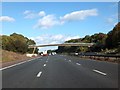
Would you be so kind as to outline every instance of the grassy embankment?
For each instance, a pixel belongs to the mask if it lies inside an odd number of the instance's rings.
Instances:
[[[1,54],[2,58],[0,62],[5,63],[6,62],[17,61],[29,59],[26,55],[25,57],[25,54],[21,54],[9,51],[4,50],[0,50],[2,52],[2,56]]]

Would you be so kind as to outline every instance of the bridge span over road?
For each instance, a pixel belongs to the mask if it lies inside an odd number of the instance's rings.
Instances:
[[[29,48],[34,48],[33,53],[34,55],[35,50],[37,47],[41,47],[54,46],[85,46],[90,47],[96,43],[64,43],[62,44],[49,44],[37,45],[29,45],[28,49]]]
[[[89,47],[95,44],[96,43],[65,43],[61,44],[49,44],[37,45],[38,46],[34,45],[29,45],[29,48],[35,48],[40,47],[53,46],[88,46]]]

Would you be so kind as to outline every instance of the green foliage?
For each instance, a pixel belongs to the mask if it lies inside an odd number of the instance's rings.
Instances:
[[[108,36],[106,40],[106,46],[110,49],[114,48],[118,48],[120,44],[120,21],[113,29],[113,30],[108,33]]]
[[[65,43],[71,43],[80,42],[81,41],[80,37],[79,39],[72,39],[68,41],[65,41]]]
[[[87,35],[83,38],[76,39],[72,39],[68,41],[65,41],[65,43],[81,43],[79,42],[84,43],[96,43],[95,45],[89,48],[90,47],[76,47],[78,46],[74,47],[58,47],[58,50],[55,51],[62,53],[63,52],[71,53],[69,52],[86,52],[90,51],[95,52],[101,52],[105,51],[109,49],[116,49],[111,51],[115,51],[119,53],[120,53],[120,22],[109,32],[107,33],[109,34],[99,33],[95,33],[95,34],[90,36],[88,35]]]
[[[74,39],[64,42],[67,43],[95,43],[97,44],[90,48],[88,47],[82,47],[84,46],[78,47],[80,46],[72,47],[74,46],[70,47],[60,47],[58,48],[58,52],[69,52],[67,53],[74,52],[83,52],[94,51],[98,52],[102,50],[100,49],[105,49],[105,41],[107,37],[107,35],[102,33],[97,33],[91,36],[87,35],[83,38],[75,39]]]
[[[27,52],[28,47],[27,44],[26,40],[23,35],[18,34],[14,33],[10,35],[10,39],[11,38],[13,42],[12,43],[13,47],[10,49],[14,49],[11,51],[23,53]]]
[[[27,52],[32,53],[33,49],[29,49],[28,46],[28,45],[32,45],[36,43],[32,40],[31,39],[27,39],[29,38],[22,36],[24,35],[14,33],[9,36],[3,35],[2,36],[2,48],[5,50],[17,52],[22,53],[26,53]],[[38,51],[38,49],[36,49],[36,54]]]
[[[52,50],[47,50],[47,53],[52,53]]]
[[[81,40],[81,41],[85,43],[90,43],[92,39],[91,36],[87,35]]]
[[[91,40],[92,38],[91,42],[97,43],[92,47],[90,49],[91,51],[96,52],[100,52],[100,51],[105,49],[106,48],[105,45],[105,41],[107,37],[107,34],[99,33],[97,34],[95,34],[91,36]]]

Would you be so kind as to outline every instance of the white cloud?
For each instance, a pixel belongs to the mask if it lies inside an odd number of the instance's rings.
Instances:
[[[39,19],[38,22],[34,27],[34,28],[38,28],[47,29],[55,25],[61,24],[59,22],[54,15],[46,15],[48,16],[44,16],[44,17]]]
[[[45,16],[47,14],[43,11],[41,11],[38,13],[34,12],[30,10],[27,10],[22,13],[26,16],[24,18],[28,19],[32,19],[40,16],[41,17]]]
[[[43,17],[44,16],[47,14],[43,11],[40,11],[39,14],[39,16]]]
[[[32,12],[30,10],[26,10],[26,12],[25,10],[23,14],[28,14]]]
[[[81,37],[77,35],[77,36],[64,35],[60,34],[54,35],[44,34],[46,35],[43,35],[35,37],[31,37],[31,39],[35,41],[37,44],[37,45],[46,44],[58,44],[63,43],[68,40],[79,38]],[[51,49],[51,48],[50,46],[49,48],[47,47],[48,48],[43,47],[42,49]],[[54,48],[54,49],[58,47],[53,47],[52,46],[52,50]]]
[[[27,10],[22,13],[26,16],[23,18],[28,19],[32,19],[38,17],[38,14],[30,10]]]
[[[58,18],[54,15],[52,14],[45,15],[47,14],[43,11],[38,12],[40,13],[36,13],[36,14],[30,11],[26,11],[23,13],[27,14],[25,18],[33,18],[37,16],[37,15],[40,16],[39,20],[38,21],[33,27],[33,28],[37,28],[46,29],[50,28],[56,25],[61,25],[65,23],[67,21],[74,21],[83,20],[90,16],[97,16],[98,14],[97,9],[91,9],[87,10],[84,10],[72,12],[63,16],[62,16]]]
[[[10,22],[14,22],[16,20],[14,18],[7,16],[0,16],[0,21]]]
[[[24,17],[24,18],[28,19],[32,19],[36,17],[37,15],[33,13],[31,13]]]
[[[39,27],[40,28],[47,29],[56,25],[60,25],[65,23],[67,21],[74,21],[83,20],[89,16],[97,16],[98,15],[97,10],[98,9],[91,9],[89,10],[85,10],[77,11],[67,14],[62,17],[61,16],[58,20],[54,15],[46,15],[45,17],[45,13],[46,12],[42,11],[38,14],[44,17],[42,18],[40,18],[38,22],[34,27],[34,28],[38,28]]]
[[[89,10],[84,10],[72,12],[67,14],[62,17],[60,17],[61,21],[63,22],[68,21],[72,21],[83,20],[90,16],[97,16],[98,14],[97,10],[98,11],[97,9],[91,9]]]
[[[54,44],[52,43],[56,44],[59,43],[63,43],[68,40],[79,38],[81,37],[77,35],[77,36],[63,35],[61,34],[53,35],[46,34],[44,35],[39,36],[30,38],[36,41],[38,45],[41,44]]]
[[[24,17],[24,18],[28,19],[32,19],[36,17],[36,14],[32,13],[29,14]]]

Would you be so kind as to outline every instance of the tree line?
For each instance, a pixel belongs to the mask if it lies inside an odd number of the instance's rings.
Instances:
[[[32,53],[33,52],[33,48],[28,48],[29,45],[35,45],[36,44],[34,40],[28,39],[28,38],[23,36],[23,35],[15,33],[11,34],[10,36],[4,35],[1,36],[2,40],[2,49],[15,52],[24,54],[25,53]],[[36,53],[38,53],[38,47],[35,52]]]
[[[91,47],[82,47],[84,46],[79,47],[75,46],[77,47],[73,46],[59,46],[57,50],[55,51],[58,53],[64,53],[79,52],[97,52],[112,53],[120,53],[120,22],[113,28],[114,29],[110,31],[106,34],[102,33],[94,33],[96,34],[89,36],[91,35],[87,35],[83,38],[73,39],[63,42],[66,43],[81,43],[79,42],[84,43],[94,43],[96,44]]]

